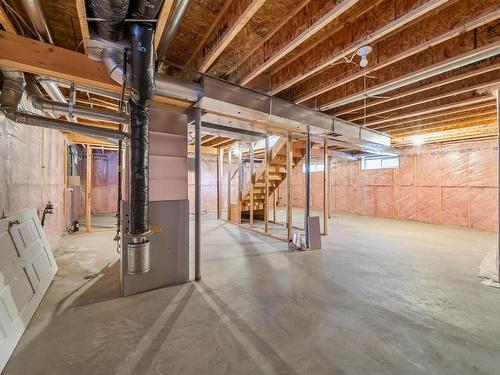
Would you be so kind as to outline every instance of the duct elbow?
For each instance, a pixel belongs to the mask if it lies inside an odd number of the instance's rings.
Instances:
[[[3,81],[2,90],[0,96],[0,106],[10,108],[16,109],[22,97],[26,84],[24,76],[22,72],[12,69],[3,68],[1,71],[3,77]]]

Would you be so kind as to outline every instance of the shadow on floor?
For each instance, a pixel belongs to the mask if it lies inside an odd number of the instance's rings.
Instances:
[[[111,300],[122,297],[120,281],[120,260],[117,260],[116,262],[104,268],[96,277],[97,280],[80,295],[76,299],[71,305],[70,307],[78,307]],[[94,276],[93,274],[88,276]],[[93,280],[91,277],[90,281]]]

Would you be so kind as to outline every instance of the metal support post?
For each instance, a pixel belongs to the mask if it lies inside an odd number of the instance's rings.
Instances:
[[[195,109],[195,281],[201,281],[200,263],[201,259],[200,253],[201,241],[201,169],[201,164],[200,160],[201,156],[201,109]]]
[[[304,224],[305,232],[305,237],[306,247],[309,248],[309,234],[308,219],[310,215],[310,173],[311,151],[310,132],[308,128],[306,147],[306,151],[305,184],[305,220]]]

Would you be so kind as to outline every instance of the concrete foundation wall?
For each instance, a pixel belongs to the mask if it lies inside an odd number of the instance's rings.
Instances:
[[[54,204],[53,214],[46,216],[44,228],[50,243],[53,247],[57,244],[64,229],[63,197],[64,175],[64,148],[66,137],[59,131],[44,129],[22,125],[18,125],[0,118],[0,215],[8,215],[26,208],[35,208],[39,214],[40,218],[46,204],[50,201]]]

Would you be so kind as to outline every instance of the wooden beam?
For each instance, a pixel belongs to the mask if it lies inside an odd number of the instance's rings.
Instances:
[[[388,122],[395,121],[403,119],[411,118],[427,114],[445,111],[448,109],[462,107],[474,104],[482,103],[487,102],[491,102],[494,98],[491,96],[485,96],[487,95],[476,98],[468,99],[460,102],[456,102],[439,106],[437,107],[429,108],[419,111],[408,113],[401,115],[371,122],[364,124],[364,126],[370,127]]]
[[[224,50],[257,11],[264,4],[265,0],[234,0],[227,9],[224,17],[221,17],[217,26],[213,28],[212,32],[201,50],[199,51],[196,59],[199,71],[203,73],[207,71]]]
[[[6,31],[10,33],[17,34],[17,32],[15,28],[9,18],[6,11],[4,9],[2,5],[0,3],[0,23]]]
[[[0,66],[19,70],[33,74],[46,76],[117,93],[121,93],[121,87],[109,77],[102,63],[88,59],[85,55],[59,47],[9,33],[0,31]],[[187,101],[155,95],[154,101],[182,108],[189,108],[193,104]]]
[[[448,98],[469,92],[488,88],[500,84],[500,79],[498,79],[493,81],[484,83],[477,84],[470,86],[464,85],[465,87],[457,90],[451,91],[441,94],[436,95],[418,100],[411,100],[404,104],[369,113],[348,120],[353,122],[376,116],[380,116],[384,114],[391,113],[412,107]]]
[[[85,206],[86,228],[87,232],[91,232],[91,195],[92,165],[92,148],[87,143],[86,148],[86,177],[85,200]]]
[[[301,90],[306,92],[294,101],[298,103],[301,103],[333,89],[363,77],[365,75],[369,75],[381,69],[397,63],[407,58],[424,52],[428,50],[432,50],[436,45],[444,43],[467,32],[484,25],[496,19],[500,18],[500,10],[496,10],[478,18],[473,19],[470,21],[433,38],[429,39],[425,33],[420,41],[416,41],[414,45],[407,49],[401,52],[395,51],[394,54],[364,68],[341,79],[333,79],[329,81],[322,80],[322,76],[316,77],[312,80],[306,84],[313,89]],[[383,49],[380,45],[377,48]]]
[[[367,103],[345,109],[346,110],[335,111],[335,116],[340,116],[359,111],[386,103],[430,90],[453,83],[458,82],[480,75],[500,69],[500,63],[495,63],[479,69],[475,69],[465,73],[451,76],[450,78],[442,80],[438,80],[429,84],[417,87],[411,90],[404,91],[385,99],[376,99]]]
[[[264,45],[261,53],[256,52],[254,56],[259,57],[263,60],[261,64],[256,67],[242,78],[240,83],[243,85],[247,84],[260,74],[269,68],[293,50],[320,31],[328,24],[354,6],[360,0],[343,0],[338,3],[332,1],[325,4],[318,10],[326,13],[310,26],[303,31],[299,32],[304,28],[296,24],[290,25],[283,25],[284,30],[281,34],[277,34],[277,38],[271,38],[269,42]],[[305,17],[303,21],[308,25],[313,17],[318,15],[310,15],[309,6],[306,6],[302,11],[310,17]],[[293,39],[287,38],[283,38],[283,35],[290,34],[290,31]],[[295,28],[292,30],[289,29],[291,25]],[[269,53],[270,49],[274,52]]]
[[[86,55],[88,53],[87,48],[87,43],[90,39],[90,35],[87,18],[85,0],[76,0],[76,8],[80,27],[80,31],[82,36],[82,43],[84,47],[84,51]]]
[[[154,45],[155,43],[155,49],[159,48],[158,47],[169,20],[172,9],[173,8],[174,0],[164,0],[162,7],[160,11],[156,25],[155,38]],[[83,1],[79,0],[77,1]]]
[[[472,127],[449,130],[427,134],[421,138],[425,143],[429,143],[449,141],[456,141],[463,140],[478,139],[493,136],[497,136],[497,130],[496,123],[492,122],[491,124],[481,125]],[[415,143],[414,142],[414,136],[407,136],[409,137],[395,138],[394,143],[398,147]]]
[[[359,29],[364,26],[362,22],[347,26],[339,32],[349,39],[349,35],[355,35],[360,37],[356,41],[348,39],[341,42],[334,36],[317,46],[317,53],[311,56],[305,56],[294,61],[293,67],[289,66],[285,67],[279,72],[273,76],[273,87],[272,94],[274,95],[299,82],[306,79],[346,57],[350,56],[363,46],[369,44],[390,34],[420,17],[424,16],[438,7],[448,2],[448,0],[431,0],[394,20],[394,10],[392,2],[389,4],[383,3],[389,10],[378,17],[374,17],[377,12],[378,6],[371,15],[371,13],[364,15],[369,19],[373,19],[368,28],[377,28],[376,31],[361,35]]]

